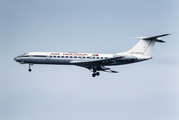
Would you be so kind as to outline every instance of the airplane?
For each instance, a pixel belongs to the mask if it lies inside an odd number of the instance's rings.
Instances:
[[[155,43],[155,42],[159,42],[161,43],[166,42],[161,39],[161,37],[166,36],[171,34],[162,34],[164,35],[160,35],[151,37],[136,37],[141,40],[131,49],[129,51],[120,53],[112,54],[85,53],[67,52],[31,52],[25,53],[22,55],[18,56],[14,58],[15,61],[20,63],[21,64],[29,64],[29,68],[28,71],[30,72],[32,71],[31,66],[34,64],[42,64],[61,65],[73,65],[86,68],[90,70],[92,73],[92,77],[98,76],[100,75],[99,71],[101,71],[113,73],[118,73],[117,71],[111,70],[112,69],[104,66],[109,66],[120,65],[129,64],[143,61],[148,60],[153,58],[150,56]]]

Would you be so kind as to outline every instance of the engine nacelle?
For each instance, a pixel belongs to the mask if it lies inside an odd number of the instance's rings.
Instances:
[[[121,61],[122,60],[137,60],[137,57],[130,55],[120,54],[116,54],[112,57],[119,57]]]

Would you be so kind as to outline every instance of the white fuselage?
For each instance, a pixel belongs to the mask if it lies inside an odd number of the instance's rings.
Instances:
[[[147,59],[138,59],[137,58],[136,56],[128,55],[124,54],[126,53],[112,54],[100,54],[82,53],[75,53],[57,52],[30,52],[16,57],[14,60],[22,64],[50,64],[63,65],[61,64],[68,65],[74,65],[77,63],[94,61],[99,60],[107,60],[111,58],[117,57],[121,58],[119,60],[115,60],[115,62],[104,62],[105,67],[106,66],[113,65],[118,65],[132,63],[142,61]],[[150,58],[146,58],[148,59]]]

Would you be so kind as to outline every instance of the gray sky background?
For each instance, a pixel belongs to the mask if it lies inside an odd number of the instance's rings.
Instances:
[[[178,49],[179,41],[179,21],[179,4],[178,0],[97,0],[92,0],[88,1],[82,0],[16,0],[0,0],[0,52],[1,56],[0,63],[1,64],[0,71],[0,119],[3,120],[120,120],[179,120],[179,62]],[[133,47],[139,40],[131,38],[133,37],[153,36],[168,33],[172,35],[162,38],[167,42],[163,44],[156,43],[152,55],[153,59],[148,61],[129,65],[111,67],[120,72],[117,74],[113,74],[101,72],[99,77],[92,78],[91,72],[86,69],[74,66],[38,65],[32,66],[32,72],[28,73],[28,65],[21,65],[13,60],[15,56],[28,52],[42,51],[55,52],[74,52],[97,53],[115,53],[127,51]]]

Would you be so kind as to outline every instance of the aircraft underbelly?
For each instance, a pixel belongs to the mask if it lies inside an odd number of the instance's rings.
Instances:
[[[29,59],[24,61],[27,63],[40,64],[69,64],[71,60],[70,60],[64,59],[66,60],[62,59],[44,59],[46,58],[42,59],[36,59],[38,58],[34,59]]]
[[[67,65],[77,65],[75,64],[70,62],[74,60],[72,59],[54,59],[38,58],[29,58],[27,59],[23,59],[25,63],[40,64],[51,64],[62,65],[60,64]],[[121,60],[115,60],[117,61],[110,62],[106,62],[102,63],[104,62],[100,63],[96,63],[95,66],[108,66],[119,65],[128,64],[136,62],[139,62],[137,61]],[[78,62],[81,64],[87,66],[94,66],[94,63],[90,63],[90,61],[88,64],[88,61],[80,63],[80,61]]]

